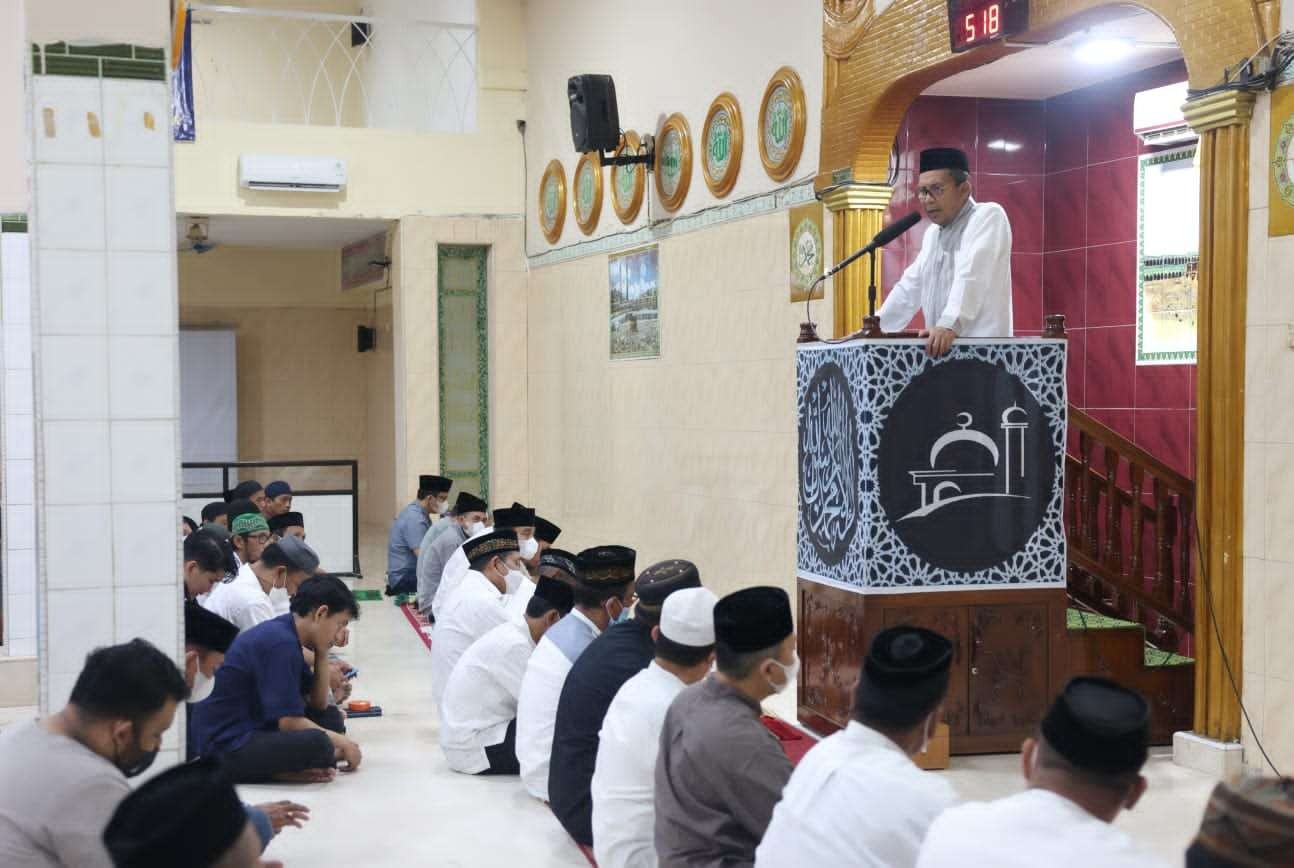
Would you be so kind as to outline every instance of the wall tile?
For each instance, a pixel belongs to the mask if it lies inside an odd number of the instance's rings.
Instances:
[[[1090,407],[1127,408],[1134,406],[1134,361],[1135,327],[1117,327],[1112,328],[1088,329],[1087,334],[1087,371],[1086,378],[1087,402]]]
[[[46,702],[48,707],[54,709],[62,708],[67,703],[80,670],[64,673],[49,673],[47,678],[42,671],[42,686],[48,685]]]
[[[1266,525],[1267,509],[1265,445],[1255,443],[1246,443],[1244,457],[1243,509],[1244,513],[1243,544],[1243,553],[1246,558],[1265,558]]]
[[[49,665],[49,672],[55,675],[77,675],[83,667],[86,655],[93,648],[113,644],[114,637],[112,592],[108,589],[88,590],[52,590],[48,591],[45,611],[48,628],[47,641]]]
[[[33,415],[29,410],[25,412],[7,412],[4,421],[5,455],[8,460],[32,460],[34,456],[34,426]],[[11,403],[12,392],[8,391],[9,383],[6,382],[5,404]]]
[[[1267,235],[1269,215],[1266,208],[1250,210],[1248,217],[1248,240],[1246,318],[1248,326],[1268,322],[1269,310],[1268,296],[1270,291],[1267,276],[1269,239]],[[1267,183],[1264,177],[1262,182],[1264,191]],[[1251,186],[1251,200],[1254,194]],[[1262,169],[1266,172],[1266,163]]]
[[[17,549],[35,549],[35,517],[33,505],[21,505],[10,503],[5,503],[6,511],[5,523],[8,536],[7,543],[10,547]]]
[[[6,642],[14,642],[18,640],[35,640],[37,636],[37,615],[36,594],[11,591],[7,596],[6,617]]]
[[[79,589],[112,587],[113,581],[113,509],[105,504],[93,505],[52,505],[45,508],[45,522],[46,582],[51,589]]]
[[[33,368],[33,360],[31,327],[29,323],[12,323],[5,321],[3,328],[3,338],[4,364],[6,369],[14,370],[29,369]]]
[[[1086,411],[1097,421],[1110,428],[1122,436],[1130,440],[1134,440],[1134,411],[1130,409],[1090,409]]]
[[[1294,274],[1294,236],[1282,236],[1268,239],[1268,259],[1266,275],[1266,291],[1263,296],[1267,310],[1265,322],[1282,324],[1294,321],[1294,281],[1289,280],[1289,275]]]
[[[1180,473],[1193,478],[1194,470],[1192,463],[1191,410],[1148,410],[1137,408],[1134,421],[1134,442]]]
[[[46,421],[44,425],[44,457],[45,501],[47,505],[108,503],[110,494],[110,466],[109,427],[107,421]]]
[[[977,171],[976,160],[976,100],[948,97],[926,97],[915,102],[908,112],[907,123],[909,133],[906,163],[915,170],[919,167],[919,152],[931,147],[956,147],[966,152],[973,172]]]
[[[1182,409],[1190,407],[1190,376],[1193,366],[1183,365],[1142,365],[1136,367],[1135,404],[1139,409],[1157,408],[1162,409]]]
[[[1294,680],[1287,680],[1268,674],[1265,687],[1263,740],[1274,764],[1283,770],[1294,766],[1294,716],[1289,711],[1294,705]],[[1271,770],[1266,768],[1265,773],[1270,774]]]
[[[1069,332],[1068,345],[1067,376],[1068,398],[1069,402],[1081,408],[1086,408],[1086,390],[1085,386],[1086,376],[1086,333],[1083,329]]]
[[[124,252],[111,251],[107,255],[108,330],[113,335],[166,335],[175,333],[177,320],[176,266],[173,255],[168,252]]]
[[[1130,159],[1090,166],[1088,170],[1087,199],[1087,243],[1091,245],[1136,241],[1137,233],[1137,159]]]
[[[1046,153],[1045,170],[1047,174],[1087,166],[1087,137],[1088,107],[1084,92],[1076,91],[1046,101],[1045,116]]]
[[[112,541],[116,586],[121,587],[131,586],[174,585],[180,580],[181,568],[178,543],[158,531],[163,527],[178,526],[179,518],[175,502],[162,502],[153,504],[133,504],[129,507],[131,522],[117,522],[113,530]]]
[[[109,342],[110,384],[110,408],[114,419],[176,418],[177,375],[178,367],[175,337],[111,337]]]
[[[1266,558],[1294,563],[1294,534],[1290,533],[1290,528],[1294,527],[1294,487],[1286,484],[1272,484],[1267,486],[1266,545]],[[1265,449],[1266,478],[1273,481],[1294,479],[1294,446],[1283,444],[1270,444]]]
[[[978,175],[975,180],[975,195],[978,200],[999,203],[1006,211],[1012,233],[1012,252],[1017,253],[1039,253],[1043,252],[1044,180],[1043,175]]]
[[[1090,327],[1136,325],[1136,243],[1121,243],[1098,246],[1092,246],[1087,249],[1087,282],[1086,326]]]
[[[111,426],[112,434],[111,477],[113,503],[157,502],[178,497],[178,461],[176,453],[177,423],[173,421],[140,421],[120,422],[114,421]]]
[[[37,654],[38,643],[35,637],[17,638],[11,634],[7,638],[6,647],[11,657],[35,657]]]
[[[3,394],[6,413],[13,414],[31,414],[33,410],[33,375],[31,369],[5,370],[4,390]]]
[[[41,404],[44,419],[102,419],[108,415],[108,364],[107,339],[99,336],[55,336],[41,338],[42,399]]]
[[[110,166],[106,169],[107,201],[107,245],[114,250],[147,251],[170,251],[174,244],[174,208],[171,193],[171,175],[167,168],[122,167]]]
[[[1249,205],[1251,209],[1266,209],[1269,204],[1269,190],[1268,173],[1271,169],[1270,144],[1270,95],[1266,93],[1259,93],[1255,102],[1250,127],[1249,194]],[[1251,240],[1256,237],[1251,233]]]
[[[102,166],[50,165],[36,166],[35,177],[37,239],[42,249],[79,250],[101,250],[105,247],[104,172]]]
[[[1066,318],[1066,327],[1071,330],[1084,328],[1086,324],[1086,249],[1079,249],[1045,254],[1043,258],[1043,291],[1044,315],[1063,314]]]
[[[1045,250],[1049,252],[1083,247],[1087,242],[1087,169],[1082,168],[1046,176],[1045,215]]]
[[[32,296],[30,266],[30,236],[26,233],[6,233],[0,236],[0,296],[3,302],[4,321],[9,324],[27,324],[31,323]]]
[[[981,177],[987,173],[1014,174],[1042,174],[1045,170],[1045,146],[1046,124],[1044,104],[1039,101],[981,99],[977,101],[978,141],[976,169]],[[989,147],[996,142],[1019,146],[1015,151]]]
[[[1256,389],[1248,395],[1265,404],[1265,441],[1272,443],[1294,443],[1294,406],[1288,405],[1294,398],[1294,350],[1288,346],[1288,326],[1282,325],[1265,329],[1263,333],[1265,346],[1259,351],[1267,372],[1265,378],[1261,372],[1255,382]]]
[[[1261,587],[1263,594],[1258,615],[1263,618],[1263,632],[1265,636],[1265,667],[1261,670],[1269,675],[1280,677],[1294,675],[1294,632],[1289,629],[1294,620],[1294,564],[1272,561],[1265,563],[1264,581]],[[1251,610],[1246,606],[1246,621]],[[1249,591],[1247,574],[1245,592]]]
[[[1042,329],[1043,325],[1042,273],[1043,265],[1041,254],[1016,254],[1011,255],[1013,320],[1016,333]]]
[[[105,261],[103,251],[90,251],[46,250],[39,253],[40,283],[39,297],[41,314],[40,328],[45,335],[97,335],[105,333],[108,303],[105,279]]]
[[[1130,157],[1138,154],[1139,140],[1133,131],[1132,118],[1135,89],[1117,81],[1106,87],[1089,89],[1088,165]]]
[[[1265,715],[1265,696],[1266,678],[1261,672],[1245,671],[1242,677],[1242,698],[1249,715],[1249,722],[1241,726],[1242,742],[1244,746],[1244,760],[1246,768],[1261,772],[1266,771],[1266,766],[1253,740],[1255,733],[1260,740],[1263,736],[1263,727]],[[1254,731],[1250,733],[1249,724],[1251,723]]]
[[[110,164],[142,165],[170,168],[170,99],[166,84],[159,82],[104,79],[102,89],[104,121],[104,161]]]
[[[5,565],[7,570],[6,577],[9,594],[34,594],[37,589],[35,558],[35,550],[21,550],[10,547],[5,554],[7,558]]]
[[[31,78],[34,109],[34,154],[37,162],[99,164],[103,159],[103,116],[100,79],[84,77],[39,75]]]
[[[116,620],[114,642],[126,642],[136,638],[143,638],[161,649],[168,650],[178,647],[182,640],[179,610],[179,586],[167,586],[136,588],[119,588],[114,592],[115,615]]]

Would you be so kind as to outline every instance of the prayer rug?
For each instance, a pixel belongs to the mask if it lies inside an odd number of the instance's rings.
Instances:
[[[432,628],[430,623],[417,609],[415,604],[405,603],[399,607],[408,621],[429,651],[431,647],[431,638],[430,633]]]
[[[796,727],[776,717],[769,715],[761,715],[761,721],[765,727],[777,737],[782,748],[793,765],[797,765],[804,756],[818,742]]]

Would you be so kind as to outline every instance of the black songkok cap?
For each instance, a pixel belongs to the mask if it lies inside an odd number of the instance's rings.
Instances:
[[[419,475],[419,490],[433,493],[438,495],[448,493],[451,489],[454,482],[450,479],[442,476],[434,475]]]
[[[615,545],[606,545],[589,548],[582,551],[577,555],[578,581],[588,587],[599,589],[613,587],[634,581],[635,573],[636,552],[631,548]]]
[[[463,491],[457,497],[453,510],[456,515],[461,515],[471,512],[488,512],[488,506],[485,501],[473,494]]]
[[[269,527],[272,532],[279,533],[284,529],[290,527],[305,527],[303,516],[300,512],[290,511],[273,517],[268,520]]]
[[[881,631],[871,642],[857,688],[856,705],[870,720],[905,727],[914,723],[913,718],[926,715],[946,695],[954,647],[944,636],[924,628],[902,625]]]
[[[920,154],[919,165],[919,172],[924,172],[945,169],[969,172],[969,163],[966,153],[959,149],[953,148],[931,148],[923,150]]]
[[[1113,774],[1139,771],[1147,759],[1149,734],[1149,706],[1141,695],[1110,680],[1096,677],[1075,677],[1067,684],[1048,711],[1041,724],[1042,735],[1053,749],[1074,766],[1083,770]]]
[[[723,643],[737,653],[760,651],[777,645],[793,632],[793,621],[789,597],[783,589],[770,586],[757,586],[740,590],[722,598],[715,604],[714,615],[716,641]]]
[[[561,579],[550,577],[540,577],[536,585],[534,595],[550,603],[563,615],[569,613],[573,606],[574,600],[572,587]]]
[[[474,563],[481,558],[507,554],[519,551],[519,546],[517,536],[514,530],[505,529],[492,532],[472,539],[463,544],[464,553],[469,563]]]
[[[679,559],[671,559],[648,566],[638,577],[635,584],[635,590],[639,599],[638,606],[658,614],[667,596],[677,590],[701,586],[698,569],[690,561]]]
[[[541,575],[547,575],[546,570],[556,570],[573,581],[577,581],[580,573],[577,561],[577,556],[565,550],[551,548],[541,553],[539,569]]]
[[[226,501],[232,503],[235,501],[249,498],[256,493],[263,490],[262,484],[255,480],[247,480],[241,482],[229,491],[226,495]]]
[[[523,506],[515,505],[508,508],[496,509],[493,513],[493,523],[496,528],[534,527],[536,522],[535,511]]]
[[[226,653],[239,632],[238,627],[217,614],[206,609],[193,601],[186,601],[184,608],[185,640],[186,644],[192,644],[204,649],[221,653]]]
[[[547,543],[551,546],[561,534],[561,528],[544,518],[536,516],[534,525],[535,529],[535,537],[538,541]]]
[[[101,836],[116,868],[155,868],[159,866],[180,864],[204,868],[217,862],[238,840],[249,821],[245,809],[217,759],[205,758],[176,766],[148,780],[120,803]]]
[[[1186,868],[1231,868],[1241,866],[1294,866],[1294,781],[1285,779],[1246,777],[1219,783],[1212,792],[1200,829],[1186,856]]]

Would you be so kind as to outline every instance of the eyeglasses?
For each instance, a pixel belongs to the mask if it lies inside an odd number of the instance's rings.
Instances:
[[[258,543],[268,543],[273,539],[272,534],[265,532],[257,532],[259,533],[246,535],[246,538]]]
[[[931,200],[940,198],[947,188],[943,183],[937,183],[927,186],[918,187],[917,193],[918,199],[927,199]]]

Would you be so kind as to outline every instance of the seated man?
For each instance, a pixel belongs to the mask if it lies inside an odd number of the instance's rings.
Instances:
[[[557,526],[541,517],[535,516],[534,535],[538,548],[533,558],[523,560],[525,571],[530,577],[519,589],[511,594],[507,607],[510,616],[518,616],[524,612],[529,599],[536,586],[535,579],[538,575],[544,553],[550,550],[561,530]]]
[[[270,543],[256,562],[243,565],[234,580],[219,584],[203,602],[205,607],[245,630],[275,617],[275,596],[290,598],[304,581],[315,574],[319,566],[319,559],[313,550],[305,543],[292,536],[274,543]]]
[[[186,868],[254,868],[265,865],[259,858],[261,849],[256,831],[225,772],[215,760],[207,759],[172,767],[148,781],[121,802],[103,832],[102,839],[116,868],[153,868],[182,865]]]
[[[235,512],[234,505],[240,501],[246,500],[251,502],[254,506],[255,512],[263,514],[265,509],[267,499],[263,488],[257,480],[247,480],[239,483],[226,494],[226,500],[230,505],[229,515],[231,521],[239,515],[245,513],[240,510]]]
[[[230,540],[240,566],[256,562],[260,557],[266,546],[273,542],[267,521],[259,512],[244,512],[240,510],[250,508],[251,501],[244,501],[235,505],[240,511],[235,514],[231,511]]]
[[[662,865],[750,866],[792,769],[778,741],[760,720],[760,702],[769,696],[787,690],[795,680],[799,668],[789,596],[779,588],[757,585],[723,597],[714,608],[717,672],[682,691],[671,704],[663,723],[655,776],[655,845]]]
[[[452,599],[469,567],[464,544],[451,553],[442,574],[432,604],[433,617],[439,617],[440,612]],[[522,556],[518,569],[524,575],[526,571],[524,564],[527,548],[523,541],[527,533],[533,531],[535,517],[534,510],[515,504],[507,509],[496,509],[493,513],[492,531],[512,530],[516,535]]]
[[[518,774],[519,768],[515,751],[516,713],[522,678],[531,652],[547,630],[571,609],[574,600],[571,588],[556,578],[541,579],[522,619],[510,619],[492,629],[472,644],[454,666],[441,702],[440,741],[450,768],[465,774]]]
[[[306,538],[303,515],[298,512],[288,511],[275,516],[268,521],[268,526],[271,533],[278,540],[289,536],[296,537],[304,542]]]
[[[518,706],[517,751],[523,782],[533,796],[545,801],[549,798],[548,785],[557,710],[563,685],[571,668],[585,650],[611,623],[628,619],[634,600],[634,550],[621,546],[600,546],[582,551],[577,558],[577,580],[574,588],[575,606],[538,644],[527,665]]]
[[[202,525],[211,524],[218,524],[228,529],[229,522],[228,515],[228,504],[224,501],[214,501],[204,506],[200,515]]]
[[[185,598],[191,600],[211,593],[215,586],[222,582],[230,565],[229,556],[230,552],[212,530],[201,529],[184,538],[183,545],[183,581]]]
[[[1166,864],[1136,844],[1127,833],[1112,824],[1120,811],[1132,809],[1147,789],[1146,779],[1139,773],[1148,756],[1149,706],[1139,694],[1103,678],[1077,677],[1069,682],[1043,719],[1037,736],[1024,741],[1021,759],[1028,790],[990,802],[972,802],[947,810],[930,826],[916,864],[920,868],[975,865],[1026,866],[1100,865],[1104,868],[1155,868]]]
[[[503,601],[509,587],[518,585],[524,578],[520,572],[520,557],[515,533],[510,530],[502,530],[479,537],[465,544],[471,566],[452,602],[436,621],[432,636],[431,685],[433,699],[439,709],[452,671],[459,659],[473,643],[507,619]]]
[[[420,475],[418,492],[415,501],[405,506],[392,523],[388,543],[387,596],[416,593],[416,563],[422,538],[431,525],[430,516],[445,505],[453,481],[445,477],[432,475]]]
[[[114,811],[131,790],[126,778],[142,774],[156,758],[164,733],[171,725],[178,705],[187,693],[183,674],[167,655],[140,638],[127,643],[98,649],[89,654],[64,709],[44,719],[7,727],[0,737],[0,865],[24,868],[39,866],[74,866],[78,868],[111,868],[112,862],[100,836]]]
[[[269,520],[277,516],[285,514],[291,510],[293,495],[292,487],[286,482],[279,479],[268,484],[265,489],[266,504],[263,510],[264,516]]]
[[[443,517],[427,531],[420,547],[416,568],[418,587],[417,606],[423,615],[433,619],[438,607],[433,608],[434,603],[439,600],[438,591],[447,561],[469,538],[486,533],[485,521],[488,516],[488,508],[485,502],[469,492],[460,492],[451,514]]]
[[[713,609],[717,599],[712,591],[697,587],[680,590],[670,595],[663,605],[659,626],[655,628],[655,659],[648,667],[629,679],[616,694],[602,722],[591,786],[591,825],[595,858],[600,868],[642,868],[658,864],[654,843],[654,775],[662,724],[670,703],[686,686],[698,682],[709,673],[714,657]]]
[[[758,868],[793,868],[806,864],[826,865],[847,864],[868,868],[912,868],[930,823],[957,799],[947,780],[921,770],[909,757],[924,751],[942,715],[942,705],[947,693],[954,646],[938,633],[916,627],[898,626],[877,633],[865,658],[854,698],[853,718],[846,728],[826,738],[809,752],[791,776],[755,857]]]
[[[198,754],[222,757],[235,783],[254,783],[274,780],[331,781],[336,762],[344,762],[348,771],[357,770],[362,756],[357,745],[347,737],[316,722],[328,709],[329,666],[316,664],[312,672],[307,666],[301,648],[310,649],[316,661],[324,661],[339,632],[360,615],[354,596],[342,581],[332,576],[314,576],[303,581],[293,596],[290,614],[274,618],[241,633],[230,648],[219,671],[211,698],[192,707]]]
[[[632,619],[612,626],[596,639],[572,666],[561,690],[555,718],[548,787],[550,807],[568,833],[578,844],[593,845],[591,784],[597,755],[599,733],[607,710],[620,687],[651,663],[663,605],[678,590],[701,586],[697,567],[687,560],[671,559],[647,567],[634,583],[637,600]]]

